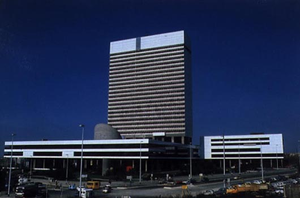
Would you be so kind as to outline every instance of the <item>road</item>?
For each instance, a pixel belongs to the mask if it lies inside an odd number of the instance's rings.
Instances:
[[[102,193],[102,190],[95,190],[95,197],[102,197],[113,198],[125,196],[130,196],[131,198],[146,197],[155,197],[162,196],[166,197],[172,195],[172,196],[181,195],[183,192],[181,185],[175,186],[171,186],[167,187],[160,184],[156,181],[142,181],[142,184],[139,184],[137,180],[130,186],[128,182],[119,182],[113,181],[112,184],[113,189],[111,193],[106,194]],[[214,189],[215,190],[220,188],[224,185],[222,181],[223,175],[210,175],[208,179],[212,182],[206,183],[197,183],[194,185],[187,185],[187,190],[183,193],[189,193],[195,196],[206,190]],[[53,198],[70,197],[75,197],[76,190],[67,190],[67,185],[65,181],[59,181],[59,183],[63,184],[63,190],[54,191],[52,186],[49,184],[47,184],[49,190],[48,191],[47,197]],[[261,172],[255,172],[253,173],[245,173],[241,176],[245,179],[237,180],[231,180],[231,184],[242,183],[249,181],[252,181],[256,179],[261,179]],[[265,172],[266,176],[282,174],[292,174],[294,170],[273,170]],[[178,177],[174,180],[182,180],[186,179],[186,177]],[[226,178],[232,177],[235,175],[226,175]],[[47,180],[43,181],[38,181],[45,183],[49,182]],[[109,183],[102,182],[102,186]],[[0,196],[1,198],[6,196]]]

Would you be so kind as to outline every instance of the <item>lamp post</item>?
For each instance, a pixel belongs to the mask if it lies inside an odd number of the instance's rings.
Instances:
[[[298,140],[298,159],[299,161],[298,170],[300,170],[300,140]]]
[[[66,169],[66,183],[68,179],[68,160],[69,162],[68,154],[66,154],[67,158]]]
[[[11,178],[12,163],[13,149],[13,140],[15,139],[13,139],[15,135],[16,134],[12,133],[12,139],[11,150],[10,165],[9,174],[8,189],[8,196],[10,196],[10,192]]]
[[[81,124],[80,123],[79,127],[82,128],[82,140],[81,149],[81,153],[80,168],[80,176],[79,189],[80,187],[79,197],[81,197],[82,191],[82,173],[83,157],[83,147],[84,133],[84,129],[85,125]]]
[[[190,174],[189,179],[192,179],[192,144],[190,141],[190,150],[189,148],[190,154]]]
[[[260,137],[259,139],[260,143],[260,147],[261,161],[261,167],[262,181],[264,180],[264,175],[263,162],[262,148],[262,145]]]
[[[225,165],[225,161],[226,163],[225,158],[225,144],[224,133],[223,136],[223,185],[225,189],[226,187],[226,183],[225,178],[226,180],[225,176],[226,172],[225,167],[226,169]]]
[[[278,166],[278,152],[277,148],[278,144],[276,144],[276,161],[277,171],[279,167]]]
[[[141,165],[142,167],[141,153],[141,143],[144,141],[140,141],[140,153],[139,166],[139,182],[141,185],[141,174],[142,170]]]
[[[238,159],[239,157],[238,161],[239,175],[241,175],[241,167],[240,154],[240,142],[238,145]]]
[[[33,159],[32,161],[33,156],[31,154],[30,165],[30,181],[32,177],[32,171],[33,167],[32,169],[33,165]]]

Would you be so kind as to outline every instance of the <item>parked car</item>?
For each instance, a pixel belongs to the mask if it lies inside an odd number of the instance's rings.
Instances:
[[[258,184],[262,184],[262,181],[258,180],[255,180],[251,183]]]
[[[214,191],[212,190],[207,190],[203,192],[203,195],[213,195],[214,193]]]
[[[220,188],[220,189],[214,192],[214,194],[216,197],[220,197],[225,195],[226,193],[227,188]]]
[[[38,195],[38,187],[36,185],[32,184],[24,184],[26,185],[21,185],[16,187],[15,196],[16,198],[20,197],[24,198],[29,197],[34,197]]]

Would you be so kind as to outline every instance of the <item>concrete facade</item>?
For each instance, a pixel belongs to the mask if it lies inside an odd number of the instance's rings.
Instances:
[[[250,135],[235,135],[215,136],[209,136],[201,137],[200,142],[200,157],[204,159],[223,159],[224,157],[227,159],[261,159],[259,158],[268,159],[283,159],[283,152],[284,154],[283,145],[283,138],[282,134],[254,134]]]
[[[110,47],[109,93],[108,116],[108,124],[117,129],[120,134],[125,138],[157,138],[156,134],[164,134],[159,140],[181,143],[189,143],[193,134],[192,129],[192,105],[191,62],[191,54],[190,41],[184,31],[174,32],[119,41],[111,42]]]

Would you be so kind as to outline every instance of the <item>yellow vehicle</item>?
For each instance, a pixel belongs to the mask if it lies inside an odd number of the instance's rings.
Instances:
[[[98,189],[99,189],[101,184],[100,181],[88,181],[86,187],[90,189],[95,189],[93,190]]]
[[[266,184],[244,184],[240,185],[235,185],[230,188],[229,187],[226,191],[226,194],[233,194],[243,192],[256,192],[262,190],[266,190],[268,189],[268,185]]]

